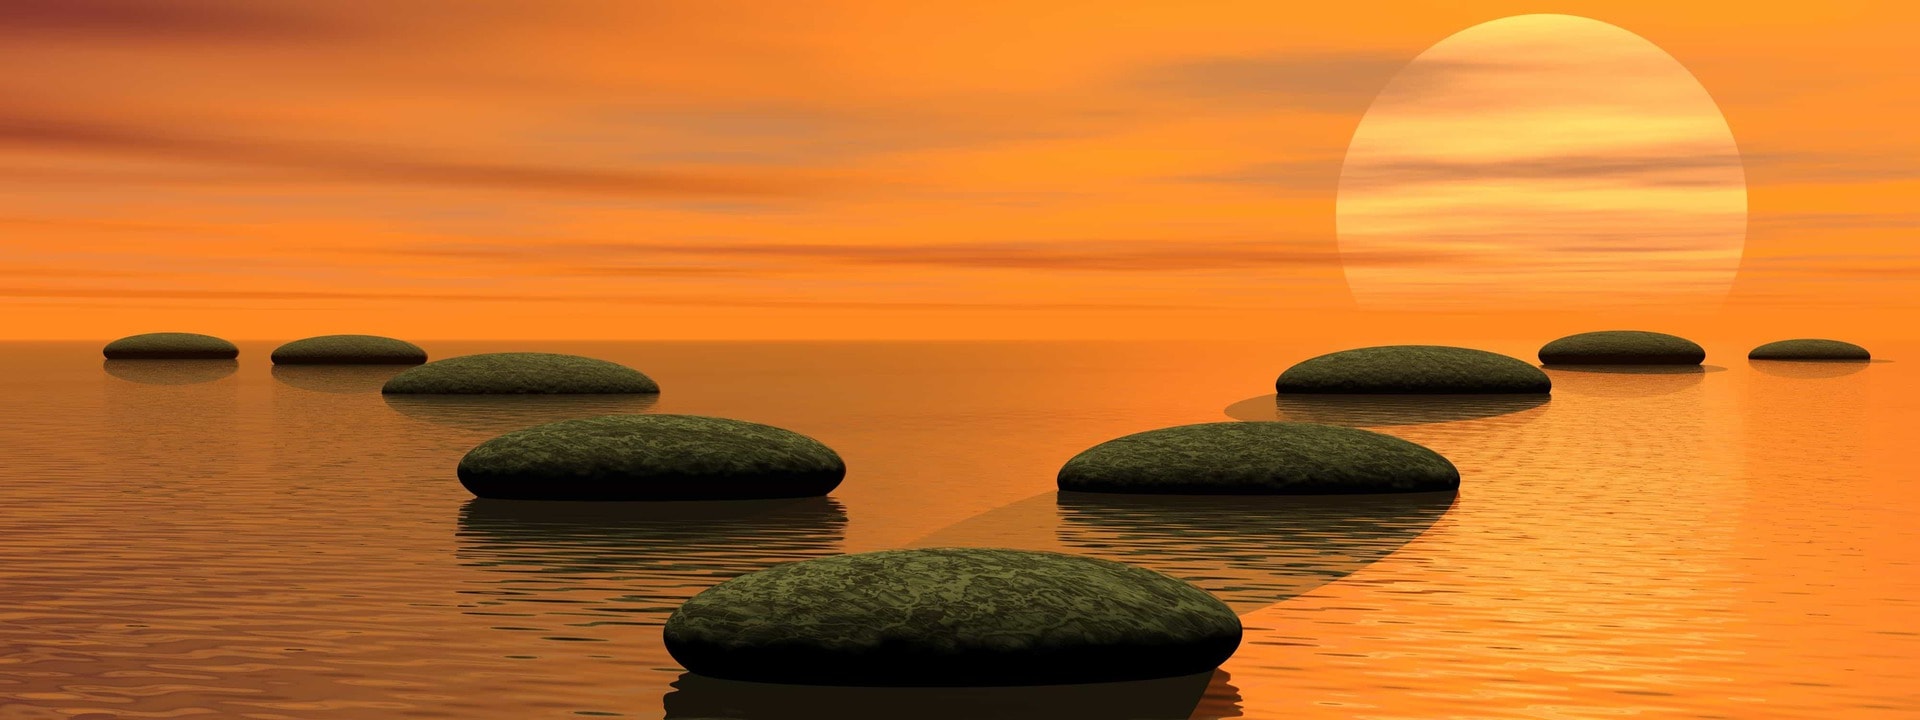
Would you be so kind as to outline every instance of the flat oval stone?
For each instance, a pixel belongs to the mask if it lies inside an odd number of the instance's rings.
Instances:
[[[1538,356],[1543,365],[1635,365],[1698,365],[1705,359],[1705,351],[1700,345],[1684,338],[1662,333],[1642,331],[1600,331],[1577,334],[1557,339],[1541,347]]]
[[[103,355],[108,359],[232,359],[238,356],[238,348],[229,341],[213,336],[194,333],[161,332],[141,334],[125,337],[112,341],[103,348]]]
[[[566,354],[514,352],[469,355],[434,361],[406,371],[389,380],[381,390],[388,394],[591,394],[658,393],[661,389],[652,379],[634,369],[607,361]]]
[[[730,419],[687,415],[615,415],[549,423],[501,435],[474,448],[461,459],[456,472],[462,484],[477,497],[534,500],[734,500],[823,496],[841,483],[846,465],[834,451],[810,437],[772,426]]]
[[[392,338],[367,335],[327,335],[292,341],[278,347],[271,353],[271,360],[276,365],[299,364],[421,364],[427,362],[427,354],[423,349],[412,343]]]
[[[1300,362],[1283,373],[1276,382],[1277,393],[1418,394],[1541,394],[1551,392],[1551,380],[1539,369],[1517,358],[1470,348],[1424,345],[1398,345],[1353,349],[1323,355]]]
[[[1871,354],[1866,348],[1849,342],[1825,339],[1792,339],[1767,343],[1752,349],[1748,359],[1763,360],[1813,360],[1836,361],[1871,361]]]
[[[667,651],[693,673],[730,680],[827,685],[906,686],[989,686],[1103,682],[1180,676],[1213,670],[1235,652],[1243,634],[1238,617],[1225,604],[1191,584],[1156,572],[1116,562],[1057,553],[981,548],[933,548],[862,553],[788,563],[719,583],[687,601],[668,619],[663,633]]]
[[[1293,422],[1223,422],[1171,427],[1129,435],[1094,446],[1070,459],[1058,472],[1058,489],[1065,491],[1160,494],[1297,494],[1301,495],[1444,491],[1458,489],[1460,473],[1450,461],[1424,446],[1381,433],[1339,426]]]

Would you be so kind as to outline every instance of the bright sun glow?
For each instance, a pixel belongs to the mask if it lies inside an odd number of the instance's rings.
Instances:
[[[1593,307],[1654,304],[1678,307],[1716,306],[1730,285],[1744,246],[1747,203],[1742,161],[1726,121],[1703,87],[1678,61],[1643,38],[1607,23],[1566,15],[1526,15],[1481,24],[1447,38],[1416,58],[1382,91],[1355,132],[1341,175],[1336,221],[1349,287],[1363,306],[1438,310],[1508,306]]]

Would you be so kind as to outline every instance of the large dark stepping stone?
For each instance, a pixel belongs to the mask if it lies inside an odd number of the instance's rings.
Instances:
[[[478,497],[529,500],[736,500],[823,496],[838,485],[845,476],[845,464],[833,450],[811,438],[781,428],[730,419],[685,415],[615,415],[549,423],[501,435],[474,448],[461,459],[457,471],[461,483]]]
[[[232,359],[238,356],[238,348],[232,342],[213,336],[193,333],[161,332],[129,336],[112,341],[103,348],[103,355],[108,359]]]
[[[1848,361],[1863,362],[1872,360],[1870,352],[1864,347],[1848,342],[1825,339],[1793,339],[1767,343],[1753,349],[1749,354],[1749,359],[1756,360],[1837,361]]]
[[[1457,490],[1461,476],[1451,462],[1428,448],[1392,436],[1360,429],[1310,423],[1278,422],[1225,422],[1172,427],[1129,435],[1094,446],[1066,462],[1057,476],[1060,491],[1161,494],[1348,494]]]
[[[652,379],[632,368],[603,360],[563,354],[515,352],[468,355],[436,361],[406,371],[388,381],[381,391],[388,394],[574,394],[657,393],[661,390]]]
[[[1186,582],[1149,570],[1115,562],[1063,554],[1000,549],[936,548],[874,552],[794,562],[729,580],[694,596],[669,619],[663,632],[667,651],[693,673],[730,680],[827,685],[906,686],[1036,685],[1118,681],[1194,675],[1214,669],[1234,653],[1243,634],[1237,616],[1224,603]]]
[[[1698,365],[1705,359],[1705,351],[1700,345],[1684,338],[1662,333],[1642,331],[1599,331],[1577,334],[1557,339],[1543,346],[1538,353],[1539,360],[1546,365]]]
[[[1317,393],[1328,394],[1461,394],[1506,393],[1544,394],[1551,391],[1551,381],[1539,369],[1517,358],[1470,348],[1423,345],[1396,345],[1353,349],[1323,355],[1300,362],[1284,372],[1275,383],[1279,394]]]
[[[271,354],[271,361],[277,365],[369,365],[373,364],[416,365],[427,362],[427,353],[417,345],[398,339],[367,335],[327,335],[292,341],[278,347]]]

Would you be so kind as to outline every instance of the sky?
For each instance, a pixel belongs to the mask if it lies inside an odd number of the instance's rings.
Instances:
[[[372,4],[306,0],[0,0],[0,338],[93,340],[164,329],[263,340],[355,331],[421,339],[902,339],[1263,338],[1347,334],[1412,341],[1501,333],[1556,335],[1615,326],[1750,337],[1912,338],[1920,304],[1920,134],[1919,71],[1906,48],[1920,20],[1898,3],[1454,2],[760,2],[401,0]],[[1570,71],[1509,86],[1433,85],[1431,70],[1510,63],[1515,56]],[[1607,24],[1545,23],[1504,43],[1422,52],[1481,23],[1532,13],[1566,13]],[[1633,55],[1619,73],[1582,61],[1624,46],[1579,38],[1614,31],[1665,52]],[[1553,139],[1630,135],[1651,127],[1659,142],[1554,145]],[[1544,115],[1517,100],[1529,86],[1561,89]],[[1547,227],[1509,221],[1541,203],[1559,204]],[[1571,230],[1565,202],[1605,212]],[[1591,97],[1614,98],[1589,115],[1560,112]],[[1683,219],[1638,218],[1649,207]]]

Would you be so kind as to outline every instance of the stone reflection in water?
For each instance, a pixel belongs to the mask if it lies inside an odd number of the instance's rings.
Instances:
[[[1553,381],[1556,391],[1563,391],[1588,397],[1621,398],[1651,397],[1679,392],[1699,385],[1708,374],[1726,371],[1724,367],[1707,365],[1554,365],[1544,368]]]
[[[1141,681],[1068,685],[974,688],[886,688],[791,685],[729,681],[688,673],[681,675],[663,699],[667,718],[702,718],[736,720],[846,720],[854,718],[916,718],[926,720],[1065,720],[1179,720],[1239,717],[1238,694],[1223,670],[1180,677]]]
[[[1762,374],[1783,378],[1802,379],[1819,379],[1843,377],[1859,372],[1880,361],[1835,361],[1749,360],[1750,367]]]
[[[238,365],[235,360],[106,360],[103,365],[108,375],[101,377],[104,404],[102,422],[111,431],[96,434],[100,441],[99,458],[116,467],[115,475],[139,479],[141,491],[204,493],[226,489],[220,485],[205,485],[202,480],[234,474],[247,447],[258,439],[241,431],[240,379],[234,375]]]
[[[238,360],[118,360],[110,359],[103,361],[103,368],[109,374],[122,380],[147,385],[184,385],[211,382],[233,375],[239,367]]]
[[[1225,409],[1226,416],[1242,421],[1290,421],[1366,427],[1434,423],[1486,418],[1532,410],[1549,402],[1550,394],[1409,395],[1344,395],[1268,394],[1234,403]]]
[[[457,555],[462,564],[493,574],[485,589],[462,591],[475,598],[462,608],[471,615],[565,617],[570,625],[660,625],[685,600],[720,581],[782,563],[839,554],[848,518],[842,506],[830,497],[756,501],[608,502],[526,501],[476,499],[464,504],[458,520]]]
[[[1288,599],[1345,576],[1385,557],[1423,533],[1447,512],[1457,494],[1453,492],[1330,496],[1197,496],[1059,492],[1040,495],[982,514],[914,541],[913,547],[1002,547],[1072,553],[1133,564],[1178,577],[1210,591],[1242,614]]]
[[[1457,493],[1447,492],[1342,496],[1151,496],[1061,492],[1058,496],[1060,542],[1068,551],[1141,566],[1189,581],[1215,595],[1242,614],[1285,600],[1346,576],[1380,560],[1425,532],[1451,507]]]
[[[645,413],[658,402],[657,394],[611,394],[607,395],[384,395],[383,399],[389,407],[410,418],[424,422],[466,430],[496,433],[502,433],[557,421],[617,414]]]
[[[409,368],[401,365],[273,365],[270,372],[275,380],[287,386],[318,393],[345,394],[378,393],[387,380]]]

